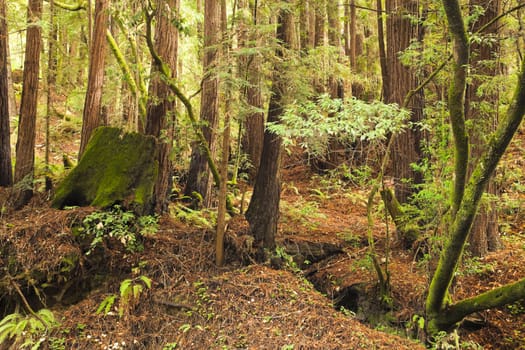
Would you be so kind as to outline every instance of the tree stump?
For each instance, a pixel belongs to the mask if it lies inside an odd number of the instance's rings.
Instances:
[[[158,172],[157,151],[157,143],[155,137],[134,133],[124,133],[121,129],[108,127],[101,127],[96,129],[87,147],[78,164],[58,187],[52,204],[53,208],[63,208],[67,206],[94,206],[104,208],[118,203],[140,215],[150,214],[153,209],[153,189]]]

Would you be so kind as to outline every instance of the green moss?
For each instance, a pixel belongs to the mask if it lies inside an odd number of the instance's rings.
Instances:
[[[101,127],[96,129],[81,159],[78,164],[58,187],[52,206],[60,209],[66,206],[84,206],[91,205],[99,207],[107,207],[117,203],[121,203],[128,207],[132,208],[140,214],[144,214],[151,211],[154,184],[158,171],[158,163],[156,159],[157,149],[156,138],[135,133],[123,133],[119,128]]]

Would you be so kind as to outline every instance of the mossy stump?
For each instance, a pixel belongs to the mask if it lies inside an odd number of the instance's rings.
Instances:
[[[158,172],[157,149],[157,143],[155,137],[134,133],[125,133],[121,129],[109,127],[99,127],[94,132],[85,151],[78,164],[57,188],[52,206],[56,208],[63,208],[67,206],[94,206],[104,208],[117,204],[121,204],[140,215],[150,214],[153,209],[153,189]]]

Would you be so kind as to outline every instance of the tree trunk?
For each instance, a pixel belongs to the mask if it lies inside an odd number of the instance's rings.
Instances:
[[[279,216],[280,186],[281,139],[278,135],[265,131],[263,148],[259,172],[255,184],[252,197],[246,215],[255,244],[259,251],[258,258],[265,259],[264,249],[272,250],[275,246],[275,238]],[[285,73],[282,66],[276,65],[274,70],[268,114],[268,122],[278,122],[283,111],[282,99],[285,93],[288,82],[286,80]],[[292,48],[294,41],[294,25],[292,13],[285,9],[281,9],[278,16],[277,37],[285,47]],[[284,57],[284,48],[278,48],[275,53],[279,57]]]
[[[239,57],[239,70],[242,77],[246,82],[242,92],[242,95],[245,99],[247,113],[244,117],[244,127],[245,131],[242,138],[242,149],[247,155],[252,166],[249,171],[251,181],[254,181],[259,168],[261,156],[264,134],[264,113],[260,111],[263,107],[263,101],[261,89],[261,76],[260,67],[261,61],[257,54],[253,55],[244,55]],[[239,36],[239,47],[254,46],[258,46],[260,42],[258,31],[255,27],[258,20],[255,16],[257,12],[253,7],[252,15],[252,19],[246,18],[242,18],[239,24],[241,28]],[[249,2],[240,0],[239,3],[239,9],[246,9]]]
[[[81,157],[92,133],[95,128],[99,126],[100,122],[101,105],[102,97],[102,91],[104,80],[104,67],[107,43],[106,42],[106,33],[108,26],[108,15],[109,0],[96,0],[95,9],[95,20],[92,44],[90,48],[90,59],[88,83],[83,113],[83,121],[79,154],[79,158]]]
[[[8,91],[9,111],[9,115],[14,118],[18,115],[18,110],[16,100],[14,87],[13,84],[12,73],[11,60],[9,40],[7,40],[6,45],[7,56],[6,62],[7,60],[7,73]],[[8,38],[8,34],[7,35]]]
[[[42,13],[42,0],[29,0],[28,7],[28,25],[26,37],[25,62],[24,61],[23,84],[21,103],[18,136],[16,147],[16,158],[14,182],[21,185],[15,195],[14,206],[18,208],[26,204],[32,196],[33,192],[34,160],[35,162],[34,153],[36,133],[36,124],[39,82],[40,58],[42,43],[40,22]]]
[[[522,60],[521,70],[518,81],[518,85],[505,117],[498,125],[497,129],[491,136],[487,148],[473,170],[468,183],[462,182],[464,188],[458,188],[458,180],[461,184],[462,179],[456,179],[455,190],[461,193],[453,193],[453,220],[447,240],[431,282],[426,302],[427,331],[434,336],[438,331],[447,330],[456,323],[457,319],[483,308],[488,308],[523,299],[523,280],[513,284],[499,288],[479,296],[450,305],[449,288],[460,260],[482,196],[501,158],[521,123],[525,112],[525,60]],[[443,0],[448,22],[448,27],[454,40],[455,61],[454,66],[454,75],[449,88],[449,102],[450,118],[455,135],[460,135],[459,142],[466,141],[468,150],[468,142],[462,131],[464,127],[464,92],[466,84],[466,65],[468,61],[468,43],[458,0]],[[456,158],[455,165],[455,174],[465,174],[468,167],[468,161],[460,163]],[[457,313],[457,317],[448,317],[447,313]]]
[[[47,192],[51,190],[52,186],[50,175],[51,172],[50,167],[50,124],[51,118],[54,114],[54,109],[53,100],[55,92],[56,79],[57,59],[56,45],[57,43],[57,34],[58,32],[56,24],[56,10],[54,0],[49,0],[50,16],[49,22],[50,30],[48,40],[48,49],[47,94],[45,129],[45,161],[46,169],[45,184]]]
[[[8,57],[7,47],[8,43],[8,34],[6,16],[6,7],[5,0],[0,0],[0,186],[11,186],[13,181],[12,174],[10,135],[10,123],[8,83],[7,75],[8,65],[7,67]]]
[[[216,153],[216,131],[218,123],[218,88],[219,80],[217,71],[219,56],[220,56],[218,46],[220,42],[220,5],[218,1],[214,0],[205,0],[204,48],[203,63],[203,70],[205,75],[202,82],[201,103],[200,119],[201,123],[201,128],[211,152],[213,158]],[[198,193],[201,197],[203,206],[208,207],[211,205],[212,193],[212,180],[206,156],[198,142],[194,142],[192,150],[191,160],[187,183],[184,192],[186,196],[194,197],[194,193]]]
[[[386,59],[388,67],[388,73],[384,99],[386,103],[396,103],[400,105],[404,104],[405,96],[418,85],[418,80],[413,69],[402,64],[398,56],[403,51],[407,49],[413,39],[419,39],[418,30],[418,25],[413,23],[413,19],[408,17],[407,13],[419,19],[419,0],[386,0],[387,20],[387,40]],[[395,191],[395,195],[400,203],[405,203],[414,192],[413,185],[422,182],[421,174],[412,169],[411,164],[418,162],[421,158],[420,142],[421,144],[421,133],[414,128],[410,128],[394,137],[393,146],[390,156],[392,160]],[[412,112],[410,121],[416,123],[423,119],[423,96],[417,93],[406,107]]]
[[[148,95],[152,97],[149,102],[147,107],[146,134],[152,135],[156,137],[159,143],[159,152],[158,156],[159,166],[159,173],[155,185],[155,210],[160,213],[165,212],[168,208],[168,203],[172,182],[171,178],[172,174],[172,164],[170,156],[172,148],[174,135],[172,126],[175,121],[175,111],[176,105],[171,97],[171,90],[162,80],[159,72],[159,68],[154,61],[151,68],[152,74]],[[172,24],[175,19],[173,15],[178,16],[180,3],[179,0],[160,0],[157,6],[160,8],[166,8],[166,11],[159,11],[157,14],[157,24],[155,34],[155,43],[157,52],[170,69],[172,74],[171,79],[176,77],[178,50],[178,29]]]
[[[498,120],[497,106],[499,101],[497,92],[486,92],[479,96],[478,91],[483,81],[498,74],[499,64],[489,65],[485,62],[497,60],[495,54],[499,53],[499,40],[493,40],[490,44],[473,42],[471,46],[471,62],[470,67],[472,75],[466,94],[465,108],[466,119],[471,119],[475,121],[471,130],[472,162],[479,158],[486,147],[486,136],[488,132],[493,132]],[[501,243],[498,230],[498,216],[496,203],[490,199],[480,206],[480,210],[474,222],[469,238],[469,251],[475,256],[483,256],[490,250],[495,250],[501,247]],[[500,12],[500,0],[470,0],[470,6],[482,6],[485,10],[484,14],[474,23],[472,31],[475,32],[498,16]],[[498,20],[480,34],[485,36],[498,37]],[[494,182],[490,180],[486,192],[493,196],[497,196],[499,192]],[[482,112],[490,105],[490,112]]]
[[[387,63],[387,58],[385,41],[384,28],[384,17],[383,13],[382,0],[377,0],[376,3],[377,18],[378,38],[378,42],[379,58],[381,70],[382,82],[382,90],[381,92],[383,100],[386,100],[386,96],[390,93],[391,89],[390,86],[389,71],[389,67]]]
[[[313,47],[310,40],[311,35],[310,30],[311,26],[310,25],[311,15],[310,17],[311,7],[312,6],[308,0],[300,0],[298,6],[299,6],[300,16],[299,28],[300,32],[299,36],[300,38],[300,49],[305,52]]]

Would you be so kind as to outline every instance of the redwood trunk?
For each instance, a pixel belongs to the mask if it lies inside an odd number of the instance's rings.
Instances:
[[[8,58],[7,50],[8,36],[6,17],[6,7],[5,0],[0,0],[0,186],[12,186],[12,174],[11,153],[10,140],[9,99],[7,74],[8,68],[7,62]]]
[[[20,113],[18,136],[16,147],[16,161],[14,183],[21,183],[20,190],[16,192],[15,207],[20,207],[26,204],[33,194],[34,159],[35,153],[34,153],[36,133],[36,124],[39,82],[39,72],[40,68],[39,64],[42,45],[41,30],[40,23],[42,12],[42,0],[29,0],[28,7],[28,24],[26,38],[25,58],[23,76],[23,84]]]
[[[265,259],[264,249],[275,249],[275,238],[279,216],[279,206],[281,189],[280,180],[281,146],[281,138],[275,134],[265,131],[264,136],[264,142],[260,166],[250,203],[246,215],[255,242],[255,246],[259,248],[259,258]],[[268,113],[268,122],[278,122],[283,111],[282,99],[286,90],[287,81],[281,67],[275,66]],[[293,46],[294,30],[292,14],[285,9],[281,9],[278,17],[277,38],[287,47]],[[283,48],[278,48],[276,53],[278,57],[283,57]]]
[[[240,57],[239,62],[239,69],[243,79],[246,81],[246,87],[243,89],[242,94],[246,102],[247,113],[244,117],[244,127],[245,131],[242,138],[242,147],[249,159],[251,166],[249,172],[251,181],[254,181],[259,168],[263,144],[264,132],[264,113],[259,111],[263,108],[263,99],[261,89],[261,74],[260,69],[261,59],[256,55],[245,55]],[[260,44],[260,39],[258,39],[258,33],[254,26],[257,25],[256,8],[253,8],[251,19],[245,18],[240,24],[241,28],[239,36],[239,47],[246,47],[252,43],[251,46]],[[239,9],[246,9],[248,6],[248,1],[239,1]],[[252,26],[250,30],[250,23]]]
[[[410,66],[403,65],[399,58],[399,53],[407,49],[413,39],[419,39],[418,27],[408,15],[419,17],[419,0],[386,0],[387,20],[387,46],[386,51],[387,73],[386,78],[388,82],[384,91],[384,99],[386,103],[396,103],[403,106],[405,97],[409,92],[418,86],[417,76]],[[418,162],[421,158],[421,132],[413,128],[409,128],[404,132],[394,136],[393,145],[391,154],[396,198],[401,203],[405,203],[414,191],[413,185],[422,182],[421,174],[413,170],[411,164]],[[411,122],[417,123],[423,119],[423,96],[419,94],[409,101],[408,107],[411,112]]]
[[[220,3],[215,0],[205,0],[204,46],[203,65],[203,69],[205,76],[202,83],[200,119],[202,124],[202,131],[211,151],[212,158],[216,154],[217,142],[216,132],[218,124],[218,91],[219,79],[216,71],[219,61],[220,28]],[[206,155],[196,141],[193,146],[188,181],[185,188],[185,195],[194,197],[194,191],[202,196],[203,206],[208,207],[211,205],[212,189],[213,181],[210,173]]]
[[[497,92],[486,92],[480,97],[477,92],[486,77],[493,77],[499,73],[499,64],[487,65],[486,62],[496,60],[495,53],[499,51],[499,40],[493,40],[489,44],[473,42],[471,46],[471,66],[472,78],[466,92],[466,118],[474,120],[471,136],[471,153],[473,161],[477,160],[485,149],[487,141],[484,137],[494,131],[494,127],[498,122],[498,115],[497,111],[498,99]],[[498,229],[498,216],[496,204],[492,199],[481,204],[469,236],[469,251],[476,256],[483,256],[489,251],[499,249],[501,245]],[[470,0],[471,8],[476,5],[484,8],[485,12],[474,24],[472,30],[476,31],[500,14],[500,0]],[[480,34],[497,38],[498,32],[498,20]],[[496,197],[499,193],[494,181],[489,181],[486,192]],[[489,105],[493,108],[488,113],[482,111],[480,104]]]
[[[95,19],[93,36],[90,48],[90,61],[88,83],[83,113],[83,121],[79,157],[80,158],[83,153],[92,133],[94,129],[100,125],[100,119],[102,95],[102,89],[104,81],[104,67],[107,44],[106,41],[106,33],[108,26],[108,14],[109,0],[97,0],[95,6]]]
[[[173,124],[175,121],[175,110],[176,106],[172,98],[170,99],[171,91],[158,74],[159,68],[154,64],[152,67],[152,79],[149,90],[149,96],[154,97],[148,104],[147,111],[146,134],[152,135],[157,138],[159,145],[158,157],[159,165],[159,172],[155,186],[155,210],[160,213],[165,212],[168,208],[168,201],[172,183],[171,179],[172,171],[172,164],[170,156],[173,142]],[[157,13],[157,25],[155,35],[155,42],[157,53],[170,68],[172,75],[172,79],[176,77],[178,49],[178,32],[176,28],[172,23],[173,16],[169,14],[178,14],[179,6],[179,0],[166,0],[161,4],[169,7],[170,11],[162,12]]]

